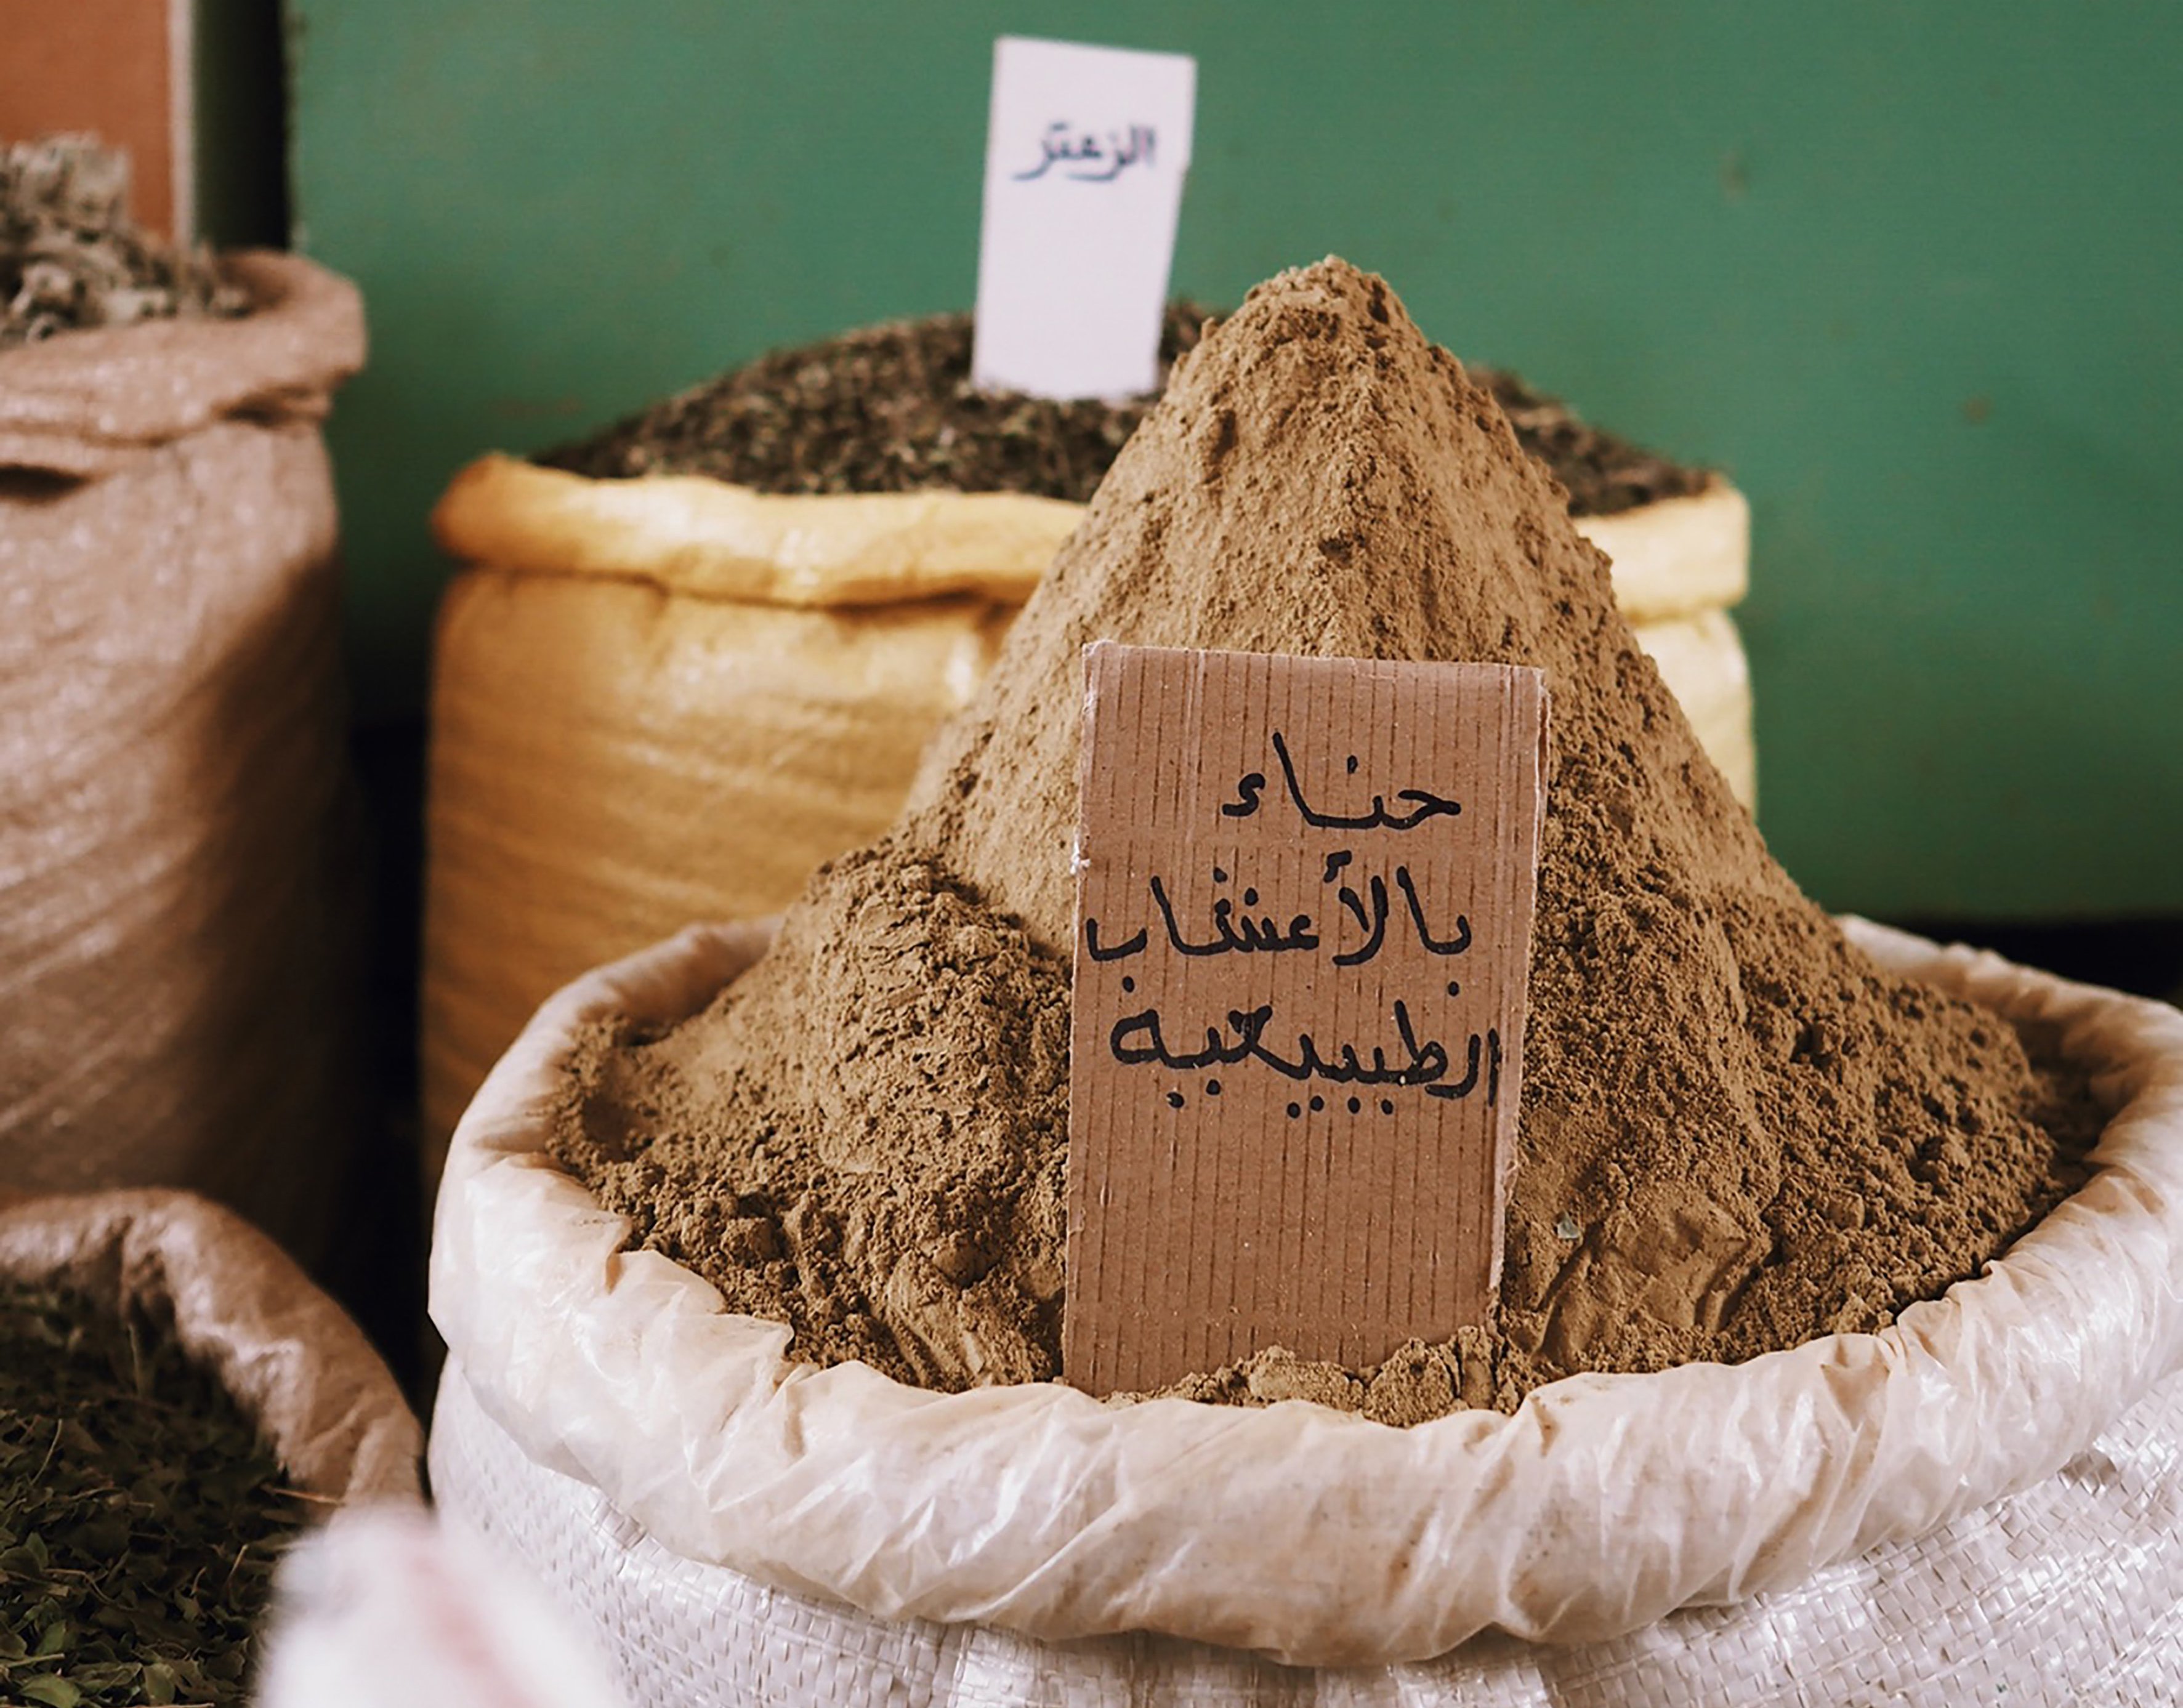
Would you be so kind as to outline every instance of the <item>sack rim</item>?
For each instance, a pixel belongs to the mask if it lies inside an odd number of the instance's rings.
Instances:
[[[364,363],[365,338],[362,297],[353,283],[298,254],[246,248],[220,256],[223,270],[250,291],[256,307],[241,317],[152,319],[121,325],[77,328],[0,354],[0,466],[81,478],[95,476],[145,451],[231,417],[315,420],[325,413],[331,392]]]
[[[968,593],[1011,606],[1025,601],[1089,506],[1036,495],[936,488],[887,493],[777,494],[703,474],[590,477],[496,451],[472,460],[449,481],[430,514],[436,542],[457,562],[515,574],[642,579],[680,596],[813,608],[854,607]],[[1704,489],[1607,515],[1575,518],[1578,530],[1609,554],[1617,598],[1632,623],[1662,623],[1734,607],[1747,591],[1748,500],[1718,473]]]
[[[1254,1411],[1171,1399],[1114,1409],[1056,1384],[933,1395],[852,1363],[822,1371],[786,1362],[786,1327],[725,1312],[710,1284],[656,1253],[621,1250],[629,1228],[543,1153],[542,1135],[568,1029],[588,1017],[693,1009],[760,952],[762,931],[701,926],[577,980],[542,1007],[458,1127],[435,1225],[431,1312],[484,1407],[540,1465],[583,1478],[674,1551],[887,1616],[995,1623],[1051,1640],[1141,1628],[1266,1652],[1294,1665],[1385,1664],[1441,1654],[1489,1625],[1532,1640],[1577,1641],[1626,1633],[1680,1605],[1736,1600],[1936,1525],[2052,1473],[2180,1361],[2183,1334],[2183,1013],[1850,918],[1844,929],[1890,971],[1929,979],[2025,1023],[2058,1027],[2067,1054],[2097,1073],[2112,1107],[2091,1180],[1987,1268],[1877,1334],[1831,1335],[1736,1366],[1688,1365],[1654,1374],[1576,1375],[1535,1391],[1513,1417],[1468,1411],[1404,1431],[1297,1401]]]

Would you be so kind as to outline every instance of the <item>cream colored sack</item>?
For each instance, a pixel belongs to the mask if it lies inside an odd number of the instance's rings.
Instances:
[[[0,1278],[81,1293],[118,1312],[136,1306],[169,1308],[180,1345],[212,1372],[253,1420],[297,1488],[334,1503],[417,1500],[422,1432],[390,1372],[354,1323],[269,1239],[229,1211],[188,1192],[141,1190],[44,1196],[0,1195]]]
[[[924,744],[982,680],[1006,624],[1081,514],[1081,506],[1020,495],[942,493],[777,497],[697,476],[596,480],[492,456],[458,474],[434,514],[441,543],[471,567],[452,584],[441,610],[434,675],[421,1047],[429,1180],[462,1109],[538,1002],[571,978],[697,920],[763,918],[792,901],[814,867],[877,835],[897,814]],[[1725,485],[1581,524],[1614,554],[1616,587],[1702,741],[1747,804],[1754,788],[1749,678],[1739,636],[1723,608],[1743,593],[1749,519],[1742,495]]]
[[[2052,1038],[2113,1111],[2090,1181],[1990,1268],[1876,1334],[1834,1335],[1741,1365],[1570,1378],[1535,1391],[1513,1416],[1469,1412],[1402,1430],[1297,1401],[1252,1411],[1168,1400],[1112,1408],[1058,1384],[934,1395],[851,1363],[820,1371],[786,1360],[786,1327],[725,1312],[714,1288],[656,1253],[624,1250],[630,1223],[603,1210],[543,1150],[574,1028],[614,1014],[671,1022],[700,1007],[763,950],[755,929],[697,929],[580,980],[548,1002],[497,1068],[458,1129],[436,1217],[430,1300],[457,1381],[530,1468],[580,1484],[581,1526],[789,1593],[779,1616],[802,1620],[800,1597],[842,1603],[880,1620],[995,1627],[1047,1644],[1145,1630],[1314,1666],[1381,1666],[1440,1656],[1482,1631],[1558,1644],[1613,1640],[1675,1611],[1783,1593],[1877,1550],[1908,1545],[2075,1462],[2134,1406],[2183,1359],[2183,1013],[1851,921],[1853,939],[1891,968],[1963,994]],[[499,1489],[544,1499],[488,1447],[441,1464],[441,1497],[490,1522]],[[2139,1528],[2131,1560],[2174,1567],[2175,1538]],[[651,1579],[663,1600],[694,1593],[670,1573]],[[900,1652],[920,1654],[930,1628],[904,1625]],[[1254,1663],[1232,1656],[1220,1678],[1242,1678]],[[2183,1447],[2164,1413],[2160,1442]]]

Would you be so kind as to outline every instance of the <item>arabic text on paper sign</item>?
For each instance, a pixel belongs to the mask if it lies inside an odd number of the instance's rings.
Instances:
[[[1041,158],[1036,165],[1012,175],[1014,182],[1027,182],[1045,177],[1053,168],[1061,167],[1055,177],[1070,181],[1098,183],[1111,182],[1131,165],[1155,164],[1157,134],[1155,126],[1131,124],[1125,132],[1108,132],[1104,147],[1097,136],[1078,131],[1065,119],[1049,125],[1040,140]]]
[[[1540,674],[1511,667],[1298,659],[1101,645],[1089,648],[1074,1006],[1064,1374],[1094,1393],[1155,1388],[1273,1345],[1355,1367],[1375,1364],[1413,1334],[1437,1339],[1482,1317],[1498,1271],[1502,1196],[1514,1134],[1547,708]]]
[[[1158,344],[1179,213],[1191,150],[1196,65],[1190,57],[1004,36],[995,45],[983,197],[972,371],[978,387],[1052,397],[1119,397],[1156,390],[1159,382]]]

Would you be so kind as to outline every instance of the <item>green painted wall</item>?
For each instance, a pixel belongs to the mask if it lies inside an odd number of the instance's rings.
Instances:
[[[1330,250],[1385,273],[1429,332],[1464,355],[1517,367],[1623,431],[1731,470],[1755,504],[1755,591],[1744,613],[1758,690],[1764,824],[1783,860],[1825,901],[1880,912],[1998,917],[2183,911],[2183,11],[2164,3],[1607,3],[1518,0],[1364,6],[1119,0],[1094,14],[1048,3],[886,7],[780,0],[291,0],[297,240],[366,288],[375,354],[336,417],[364,702],[382,714],[418,703],[439,563],[424,528],[436,490],[472,454],[561,440],[765,348],[881,318],[968,305],[972,288],[990,38],[1003,30],[1190,51],[1201,58],[1198,142],[1177,262],[1178,287],[1213,301]]]

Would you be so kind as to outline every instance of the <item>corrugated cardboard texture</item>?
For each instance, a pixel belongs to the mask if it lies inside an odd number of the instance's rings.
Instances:
[[[1100,645],[1088,648],[1071,1068],[1065,1374],[1094,1393],[1149,1389],[1280,1345],[1303,1356],[1367,1368],[1413,1335],[1437,1339],[1483,1317],[1498,1274],[1504,1184],[1515,1138],[1547,699],[1540,672],[1509,667],[1291,658]]]

